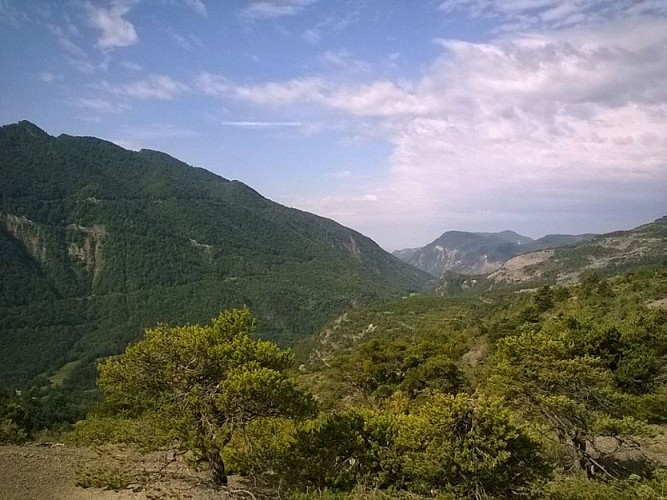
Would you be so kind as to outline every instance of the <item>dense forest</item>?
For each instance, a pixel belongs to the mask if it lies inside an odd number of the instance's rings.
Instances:
[[[422,289],[430,277],[389,255],[369,239],[330,220],[273,203],[238,181],[230,181],[155,151],[130,152],[109,142],[89,137],[50,136],[28,121],[0,128],[0,387],[11,389],[43,386],[45,376],[70,390],[94,388],[96,359],[120,352],[130,342],[139,338],[143,329],[161,322],[176,324],[207,321],[223,309],[250,306],[259,321],[259,334],[282,345],[291,345],[310,334],[354,304]]]
[[[248,309],[225,313],[208,326],[160,327],[147,331],[145,339],[100,366],[99,386],[105,398],[68,436],[79,445],[109,442],[137,443],[145,447],[178,446],[191,451],[194,462],[211,465],[211,471],[247,475],[294,498],[593,498],[662,498],[667,482],[665,454],[648,454],[645,447],[655,436],[662,436],[667,422],[667,267],[646,267],[605,279],[590,273],[574,285],[514,293],[501,292],[455,297],[419,296],[380,302],[350,311],[297,348],[297,364],[291,354],[255,337],[255,323]],[[31,432],[19,419],[34,418],[15,396],[3,418],[5,434],[13,430],[17,439]],[[200,419],[206,419],[214,433],[201,433]]]

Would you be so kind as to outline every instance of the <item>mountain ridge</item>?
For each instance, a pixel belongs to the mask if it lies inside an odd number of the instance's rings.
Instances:
[[[566,246],[543,249],[519,255],[507,261],[497,270],[486,277],[495,284],[527,286],[531,283],[568,284],[575,282],[584,274],[593,272],[605,275],[617,273],[622,270],[645,265],[664,265],[667,261],[667,215],[654,221],[629,230],[606,233]]]
[[[423,289],[431,278],[387,253],[369,238],[334,221],[272,202],[241,182],[226,179],[204,169],[192,167],[164,153],[148,150],[134,152],[95,137],[51,136],[32,123],[25,121],[0,128],[0,283],[0,383],[26,382],[37,375],[50,373],[73,360],[88,360],[71,377],[91,378],[95,359],[119,352],[144,329],[160,321],[174,324],[206,322],[222,309],[248,305],[259,318],[261,335],[285,345],[293,343],[357,302],[384,296],[398,296]]]
[[[472,275],[487,274],[498,270],[505,262],[518,255],[545,248],[552,248],[569,245],[592,238],[595,234],[567,235],[547,235],[537,239],[524,236],[510,230],[506,230],[499,232],[481,232],[447,231],[432,242],[423,247],[393,251],[393,255],[437,278],[442,278],[446,272],[453,271],[461,274]]]

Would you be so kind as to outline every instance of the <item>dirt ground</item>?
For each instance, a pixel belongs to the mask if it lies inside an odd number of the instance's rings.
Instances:
[[[142,454],[136,450],[114,447],[86,448],[65,446],[58,444],[30,444],[21,446],[0,446],[0,500],[100,500],[215,499],[259,499],[259,495],[251,492],[252,487],[245,484],[238,477],[231,477],[228,488],[216,489],[208,479],[206,472],[196,472],[186,466],[181,457],[174,456],[173,452],[161,452]],[[122,488],[116,489],[94,487],[101,480],[122,483]],[[77,483],[91,485],[87,487],[77,486]]]
[[[186,465],[182,457],[175,455],[173,451],[142,453],[138,449],[108,445],[96,448],[67,446],[60,444],[32,444],[18,446],[0,446],[0,500],[211,500],[215,499],[234,500],[263,500],[281,497],[276,492],[263,489],[238,476],[230,476],[228,487],[217,489],[213,486],[207,471],[195,471]],[[628,470],[618,469],[618,473],[624,476],[636,471],[641,474],[641,467],[647,462],[667,466],[667,426],[653,427],[655,435],[642,439],[641,448],[629,446],[618,449],[618,442],[609,438],[600,439],[597,443],[598,450],[624,462]],[[114,484],[117,489],[98,486],[101,484]]]

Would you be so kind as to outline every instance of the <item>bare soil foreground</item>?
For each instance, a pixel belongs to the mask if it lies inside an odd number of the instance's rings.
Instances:
[[[195,472],[171,452],[161,452],[142,454],[135,450],[115,447],[86,448],[65,446],[58,444],[30,444],[21,446],[0,446],[0,500],[78,500],[203,499],[221,499],[238,500],[260,498],[256,491],[252,493],[239,477],[231,477],[228,488],[216,489],[209,480],[206,471]],[[115,489],[100,486],[104,484],[113,485]]]
[[[208,471],[196,471],[186,465],[183,457],[171,451],[143,453],[134,448],[108,445],[97,447],[80,447],[58,444],[41,444],[31,443],[23,446],[0,446],[0,500],[179,500],[183,499],[202,500],[261,500],[281,498],[277,491],[263,488],[240,476],[230,476],[228,487],[216,489],[210,480]],[[641,439],[641,443],[619,448],[616,440],[609,438],[600,439],[596,444],[599,460],[612,458],[617,467],[608,469],[620,477],[645,472],[649,464],[667,466],[667,427],[656,427],[652,436]]]

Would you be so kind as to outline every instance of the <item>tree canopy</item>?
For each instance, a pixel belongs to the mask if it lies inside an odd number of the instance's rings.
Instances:
[[[207,326],[190,325],[178,327],[162,325],[146,331],[144,339],[127,348],[123,354],[104,361],[100,366],[99,387],[104,397],[103,410],[108,413],[134,417],[151,414],[160,427],[174,431],[184,445],[209,462],[216,482],[226,483],[226,474],[220,452],[231,439],[235,432],[257,418],[309,415],[315,406],[312,398],[295,387],[285,374],[285,370],[292,362],[292,355],[269,342],[253,338],[256,324],[247,308],[223,312]]]

